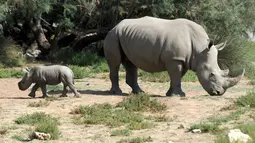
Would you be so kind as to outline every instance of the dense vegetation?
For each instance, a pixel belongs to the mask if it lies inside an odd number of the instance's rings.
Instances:
[[[251,47],[253,45],[248,43],[247,31],[253,32],[255,28],[255,14],[252,9],[255,9],[255,0],[249,0],[244,1],[234,0],[137,0],[78,0],[39,0],[35,1],[27,0],[0,0],[0,37],[2,37],[0,43],[0,65],[5,66],[18,66],[24,64],[24,58],[16,59],[26,52],[32,51],[37,48],[42,51],[42,59],[68,64],[82,66],[91,66],[99,62],[106,62],[93,55],[97,54],[103,56],[102,49],[102,41],[110,29],[123,19],[128,18],[138,18],[146,15],[170,19],[181,18],[186,18],[194,21],[202,25],[206,29],[211,39],[216,43],[228,40],[227,46],[223,51],[219,53],[219,58],[220,66],[224,68],[226,67],[231,68],[248,66],[253,51]],[[83,56],[80,52],[83,50],[93,52]],[[253,76],[252,69],[248,69],[249,74]],[[67,59],[67,52],[69,58]],[[13,52],[15,49],[17,52]],[[87,63],[81,63],[87,61]]]

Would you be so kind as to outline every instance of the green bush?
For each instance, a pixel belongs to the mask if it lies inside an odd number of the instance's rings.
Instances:
[[[43,112],[36,112],[32,114],[27,114],[17,118],[16,120],[15,118],[15,123],[20,124],[28,124],[33,125],[43,122],[54,122],[58,124],[59,124],[59,122],[57,118],[54,118],[49,115],[47,115]]]
[[[252,108],[255,108],[255,93],[253,92],[248,93],[247,95],[239,97],[235,102],[236,105],[247,107],[248,106]]]
[[[195,124],[191,126],[188,130],[191,131],[195,129],[199,129],[203,132],[201,133],[206,133],[210,132],[211,133],[215,133],[219,131],[220,131],[220,130],[217,124],[209,123],[198,123],[200,124]]]
[[[135,95],[131,95],[123,100],[122,102],[118,103],[117,107],[125,108],[126,110],[133,111],[151,111],[155,112],[164,111],[167,109],[167,106],[161,103],[155,99],[150,99],[150,96],[146,94],[142,93],[142,94]]]
[[[19,78],[23,77],[24,73],[20,70],[10,69],[1,69],[0,67],[0,78],[11,78],[12,77]]]
[[[20,46],[13,44],[11,40],[5,39],[0,36],[0,68],[2,64],[3,67],[11,67],[20,66],[24,65],[26,61],[24,57],[22,57],[23,52],[21,47],[18,47]]]
[[[121,129],[119,130],[115,130],[111,132],[111,136],[130,136],[131,135],[131,131],[128,129]]]

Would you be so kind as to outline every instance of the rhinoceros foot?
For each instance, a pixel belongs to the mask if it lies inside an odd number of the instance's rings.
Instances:
[[[35,98],[35,94],[29,93],[31,94],[27,95],[33,98]]]
[[[122,90],[119,88],[111,88],[110,92],[115,95],[121,95],[122,94]]]
[[[62,94],[62,95],[59,96],[61,97],[67,97],[67,95],[66,94]]]
[[[185,93],[180,89],[169,89],[167,93],[166,92],[166,96],[169,96],[178,95],[182,97],[185,97]]]

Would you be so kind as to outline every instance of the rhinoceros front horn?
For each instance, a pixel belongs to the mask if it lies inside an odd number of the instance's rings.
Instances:
[[[239,76],[232,78],[228,77],[227,79],[226,77],[225,85],[222,87],[225,89],[229,88],[237,84],[241,79],[244,75],[245,71],[245,69],[243,69],[243,71]]]

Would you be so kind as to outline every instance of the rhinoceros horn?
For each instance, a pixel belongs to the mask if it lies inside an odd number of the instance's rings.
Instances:
[[[217,51],[219,51],[223,50],[226,45],[227,41],[223,42],[225,43],[222,43],[215,45],[215,48],[219,50]]]
[[[238,83],[244,75],[245,71],[245,69],[243,69],[243,72],[238,76],[233,78],[227,77],[225,82],[223,86],[223,88],[225,88],[226,89],[231,87]]]

